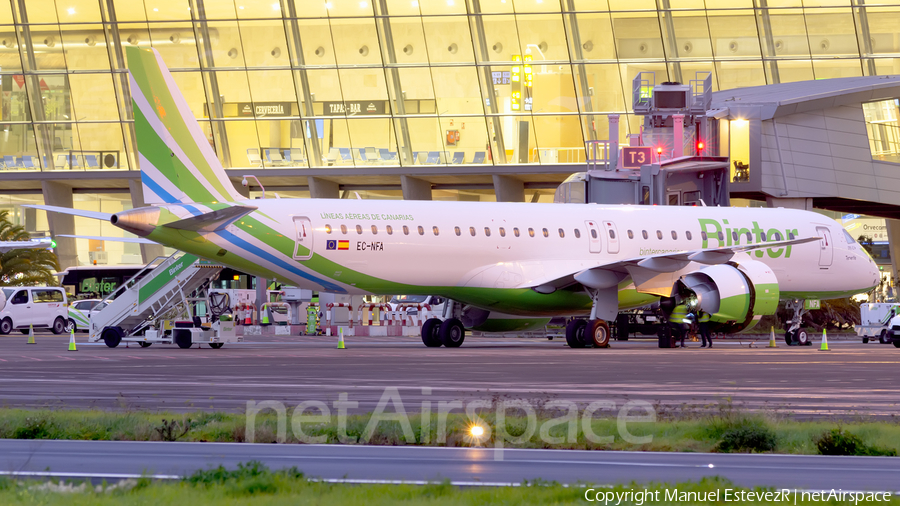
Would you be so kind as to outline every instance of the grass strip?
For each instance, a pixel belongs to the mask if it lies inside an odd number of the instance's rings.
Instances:
[[[389,505],[480,505],[539,504],[553,505],[570,504],[615,504],[623,506],[638,506],[662,504],[697,505],[729,503],[738,504],[793,504],[802,505],[825,504],[873,504],[872,496],[815,495],[809,492],[791,490],[784,492],[769,488],[742,488],[720,478],[708,478],[697,482],[636,484],[594,487],[588,484],[565,487],[556,483],[537,481],[525,482],[517,487],[494,487],[458,488],[447,482],[425,485],[356,485],[323,483],[308,480],[295,469],[272,471],[257,463],[248,463],[230,471],[221,468],[198,472],[180,482],[154,482],[148,479],[127,480],[111,485],[91,485],[87,483],[20,481],[0,479],[0,505],[44,505],[49,506],[190,504],[194,506],[232,504],[264,505],[297,504],[333,505],[364,504],[368,506]],[[877,504],[900,505],[898,498],[881,495]]]
[[[621,419],[595,416],[587,420],[582,416],[567,420],[564,413],[538,410],[532,434],[527,438],[528,420],[525,416],[505,416],[500,428],[494,412],[489,410],[478,414],[487,428],[488,438],[479,441],[473,440],[469,430],[473,423],[467,415],[451,413],[442,424],[435,415],[409,414],[409,432],[397,421],[372,422],[371,415],[352,415],[341,421],[337,416],[312,418],[292,417],[290,411],[281,421],[285,431],[279,432],[279,419],[271,410],[258,413],[253,424],[253,442],[364,444],[386,445],[477,446],[493,447],[498,429],[503,429],[505,448],[551,448],[555,449],[702,452],[748,452],[802,454],[896,455],[900,448],[900,423],[896,420],[878,421],[862,419],[855,421],[800,421],[768,414],[725,409],[711,414],[696,414],[679,418],[660,415],[656,421],[627,423],[627,438],[622,435]],[[0,438],[25,439],[140,441],[247,442],[249,433],[246,415],[221,412],[200,412],[185,414],[83,410],[34,411],[18,409],[0,409]],[[302,435],[295,432],[298,420],[303,420]],[[634,438],[644,438],[645,442],[629,443]]]

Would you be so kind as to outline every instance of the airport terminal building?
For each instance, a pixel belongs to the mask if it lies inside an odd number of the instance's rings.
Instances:
[[[688,82],[708,72],[714,91],[802,81],[900,74],[899,6],[844,0],[87,0],[11,0],[0,4],[0,209],[9,209],[13,220],[30,230],[98,236],[123,234],[110,225],[76,217],[73,225],[19,205],[37,203],[111,212],[143,205],[124,46],[157,48],[224,167],[237,183],[246,175],[256,175],[268,191],[294,197],[342,197],[358,192],[362,198],[552,201],[554,188],[571,173],[585,170],[585,142],[610,139],[609,115],[619,115],[618,139],[641,132],[641,118],[633,113],[633,79],[643,72],[655,72],[656,82]],[[137,264],[161,252],[131,244],[80,239],[59,241],[62,266],[94,263]],[[900,126],[896,99],[863,106],[872,158],[891,164],[900,159]],[[729,131],[764,137],[766,118],[732,118]],[[765,173],[747,188],[731,187],[737,197],[765,201]],[[763,154],[750,164],[750,175],[765,171]],[[866,223],[886,236],[888,225],[876,218]],[[788,194],[787,177],[783,197],[812,199],[823,195]],[[861,220],[837,206],[836,219]]]

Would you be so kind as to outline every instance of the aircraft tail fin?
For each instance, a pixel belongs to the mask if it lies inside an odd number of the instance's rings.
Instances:
[[[135,124],[135,130],[145,202],[151,204],[199,202],[227,202],[245,199],[236,190],[225,172],[207,138],[199,125],[159,54],[155,49],[142,49],[135,47],[126,47]]]

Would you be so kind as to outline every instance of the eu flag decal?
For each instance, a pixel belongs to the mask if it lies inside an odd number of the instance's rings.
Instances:
[[[336,250],[337,248],[337,241],[335,240],[328,240],[326,244],[326,250]]]

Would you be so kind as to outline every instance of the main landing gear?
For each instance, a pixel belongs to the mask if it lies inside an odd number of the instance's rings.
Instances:
[[[583,348],[587,347],[604,348],[609,348],[610,332],[609,326],[606,321],[599,319],[586,320],[582,319],[573,319],[566,325],[566,341],[570,348]]]
[[[455,314],[458,305],[455,301],[447,300],[445,306],[444,313],[445,319],[431,318],[425,321],[422,327],[422,341],[428,347],[439,347],[443,345],[448,348],[454,348],[459,347],[463,344],[465,337],[465,329],[461,321]]]
[[[585,288],[593,301],[590,318],[586,320],[582,319],[573,319],[566,325],[566,341],[570,348],[583,348],[587,347],[608,348],[610,339],[610,328],[608,323],[598,316],[607,315],[614,319],[617,314],[618,308],[617,292],[615,287],[605,289]]]

